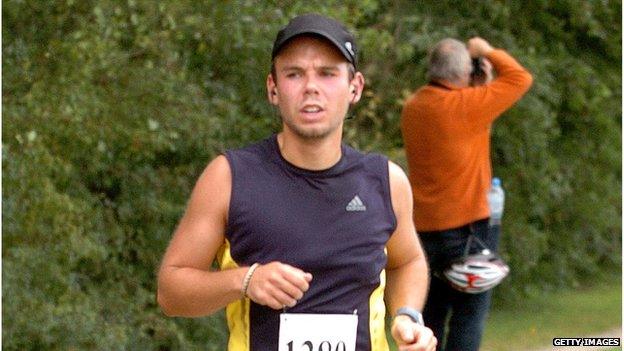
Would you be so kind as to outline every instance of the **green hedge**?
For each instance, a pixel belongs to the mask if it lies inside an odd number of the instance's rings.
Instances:
[[[223,2],[168,1],[3,1],[2,152],[3,167],[2,248],[3,272],[3,350],[78,349],[123,349],[222,350],[226,339],[222,315],[197,319],[164,318],[155,302],[155,272],[196,178],[211,158],[223,150],[256,141],[280,128],[277,114],[266,101],[265,83],[272,40],[277,30],[296,14],[316,11],[336,17],[355,29],[361,48],[361,68],[368,82],[363,101],[354,109],[344,131],[347,142],[361,149],[385,153],[401,165],[405,163],[398,124],[402,100],[424,81],[424,59],[429,46],[448,35],[462,39],[478,34],[509,51],[534,73],[535,85],[525,98],[495,123],[493,139],[494,172],[503,179],[508,198],[502,252],[512,265],[513,275],[498,289],[497,302],[510,303],[528,293],[581,284],[597,274],[621,270],[621,3],[617,1],[487,1],[464,3],[358,1],[260,2],[243,0]]]

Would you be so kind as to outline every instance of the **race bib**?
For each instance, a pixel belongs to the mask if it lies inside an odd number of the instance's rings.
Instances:
[[[355,351],[358,318],[357,314],[314,314],[282,313],[280,317],[279,340],[279,346],[278,351]]]

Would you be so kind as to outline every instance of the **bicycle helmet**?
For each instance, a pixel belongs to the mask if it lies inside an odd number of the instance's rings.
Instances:
[[[462,292],[474,294],[484,292],[498,285],[509,273],[509,267],[499,256],[491,252],[487,249],[483,249],[480,253],[464,256],[452,263],[442,272],[444,277],[453,288]]]

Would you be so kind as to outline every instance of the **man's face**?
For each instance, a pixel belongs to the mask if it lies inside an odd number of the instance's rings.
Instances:
[[[275,78],[271,75],[266,79],[270,102],[278,106],[281,114],[285,132],[291,132],[300,137],[308,139],[313,138],[322,138],[332,134],[342,132],[342,124],[350,102],[356,102],[360,95],[363,84],[363,79],[358,71],[353,80],[349,80],[348,63],[342,54],[330,43],[315,37],[302,36],[292,39],[274,60],[275,68]]]

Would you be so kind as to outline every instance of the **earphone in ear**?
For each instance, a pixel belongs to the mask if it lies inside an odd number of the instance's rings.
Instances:
[[[352,95],[353,95],[351,100],[350,105],[354,105],[355,103],[356,98],[357,96],[355,87],[352,86],[352,90],[351,91]]]

